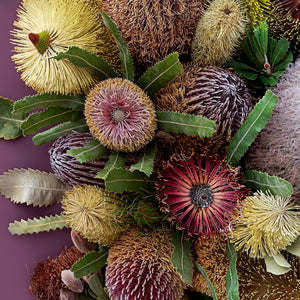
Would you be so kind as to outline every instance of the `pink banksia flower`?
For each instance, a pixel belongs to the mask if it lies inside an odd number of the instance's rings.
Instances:
[[[247,189],[238,183],[239,177],[237,173],[237,169],[225,166],[224,162],[218,160],[213,160],[207,157],[195,156],[186,157],[182,156],[173,156],[166,166],[164,170],[159,174],[159,178],[156,184],[157,193],[157,197],[161,204],[161,210],[169,214],[169,220],[176,224],[179,229],[186,229],[189,235],[197,237],[207,237],[222,231],[226,231],[227,223],[230,219],[230,215],[233,211],[239,200],[247,193]]]

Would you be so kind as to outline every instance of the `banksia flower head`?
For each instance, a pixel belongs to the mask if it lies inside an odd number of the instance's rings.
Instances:
[[[271,195],[260,192],[246,198],[243,202],[240,209],[240,213],[237,218],[237,222],[234,226],[232,240],[237,250],[244,250],[252,257],[261,258],[267,255],[271,256],[277,254],[291,244],[297,237],[300,233],[300,206],[293,203],[290,197],[283,197],[276,195]]]
[[[125,232],[114,242],[109,250],[107,262],[106,277],[106,284],[110,297],[115,300],[122,300],[124,299],[137,300],[141,299],[146,300],[156,299],[165,300],[179,300],[183,294],[184,285],[179,275],[176,271],[171,262],[171,256],[173,247],[170,241],[170,234],[159,230],[151,232],[147,234],[141,233],[139,229],[132,229]]]
[[[80,234],[92,242],[100,243],[101,245],[108,246],[118,237],[122,230],[126,229],[118,218],[117,213],[123,206],[122,202],[115,195],[95,186],[84,185],[82,186],[74,186],[72,190],[66,192],[62,204],[63,212],[65,216],[65,219],[72,229]]]
[[[159,178],[156,183],[157,197],[161,204],[161,210],[169,214],[168,219],[177,225],[179,229],[186,229],[188,234],[195,237],[206,237],[227,230],[227,222],[231,220],[230,215],[233,211],[239,200],[245,195],[247,191],[243,186],[238,183],[237,169],[229,168],[225,167],[224,163],[219,160],[212,160],[207,157],[189,156],[191,157],[178,156],[174,156],[166,165],[165,169],[159,174]]]
[[[222,66],[233,55],[236,48],[239,44],[241,37],[245,34],[247,22],[243,4],[236,0],[215,0],[210,3],[200,20],[196,30],[192,48],[192,59],[203,66],[209,65],[216,66]]]
[[[65,94],[86,92],[95,84],[96,80],[89,72],[81,68],[75,66],[67,60],[58,61],[50,58],[57,55],[60,52],[66,51],[68,47],[75,46],[100,55],[114,66],[118,65],[118,51],[107,32],[103,22],[98,11],[96,1],[74,0],[24,0],[18,12],[18,19],[14,24],[16,28],[12,31],[13,38],[12,42],[16,45],[15,50],[16,54],[12,58],[17,65],[17,70],[22,72],[21,77],[27,85],[31,87],[40,93],[45,92],[57,92]]]
[[[271,5],[270,0],[246,0],[248,1],[244,1],[248,11],[248,15],[251,25],[252,29],[254,29],[258,26],[260,21],[266,21],[270,13],[271,9]]]
[[[135,84],[125,79],[117,78],[104,80],[96,85],[90,92],[86,100],[85,107],[85,112],[86,120],[92,135],[108,148],[116,151],[131,152],[137,151],[144,147],[153,139],[156,128],[156,116],[154,106],[149,97]]]

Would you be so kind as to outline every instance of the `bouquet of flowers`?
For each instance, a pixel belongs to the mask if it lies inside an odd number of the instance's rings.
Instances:
[[[25,83],[37,93],[15,101],[0,97],[0,137],[9,140],[32,134],[35,146],[49,143],[49,156],[52,173],[29,169],[11,169],[0,176],[0,193],[13,202],[41,207],[61,203],[61,214],[17,221],[8,225],[11,234],[30,234],[69,227],[74,246],[63,251],[58,257],[39,263],[31,276],[30,293],[38,300],[108,299],[121,300],[242,299],[300,299],[300,189],[298,175],[300,164],[299,140],[300,76],[299,42],[300,38],[300,6],[298,0],[158,0],[148,1],[128,0],[22,0],[11,35],[15,50],[12,58]]]

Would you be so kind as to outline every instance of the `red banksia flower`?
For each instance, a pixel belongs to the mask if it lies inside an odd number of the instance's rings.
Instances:
[[[247,191],[243,186],[238,183],[237,169],[227,168],[221,160],[212,160],[207,157],[202,157],[192,156],[188,157],[180,156],[173,156],[164,169],[159,175],[159,179],[156,184],[158,200],[161,202],[161,210],[169,214],[169,220],[176,224],[179,229],[186,229],[189,235],[197,237],[207,237],[226,229],[228,220],[230,222],[230,215],[233,211],[239,200],[245,195]]]

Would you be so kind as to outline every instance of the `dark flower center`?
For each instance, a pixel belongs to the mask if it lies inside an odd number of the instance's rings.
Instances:
[[[191,202],[199,208],[202,209],[206,208],[212,204],[213,202],[214,197],[213,193],[208,185],[204,184],[198,184],[200,185],[195,185],[191,188],[189,196],[190,196],[192,201]]]
[[[228,15],[231,13],[230,9],[226,8],[224,11],[225,14]]]
[[[124,109],[116,108],[118,109],[113,110],[111,113],[112,118],[116,123],[123,122],[125,119],[127,115],[126,111],[122,110]]]

